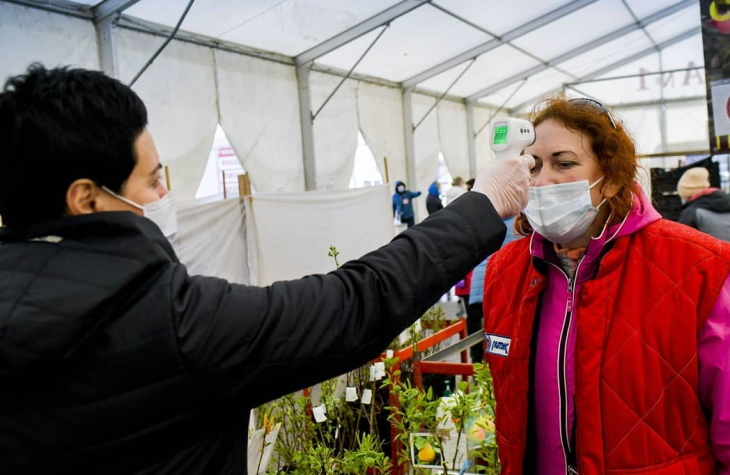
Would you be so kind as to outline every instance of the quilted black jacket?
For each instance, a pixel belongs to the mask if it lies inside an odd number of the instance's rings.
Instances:
[[[365,364],[474,266],[499,247],[506,231],[502,221],[482,194],[472,192],[382,248],[331,273],[259,288],[232,284],[216,278],[189,276],[154,223],[128,212],[102,213],[60,219],[23,232],[0,230],[0,474],[37,473],[112,474],[244,474],[249,410],[270,400]]]

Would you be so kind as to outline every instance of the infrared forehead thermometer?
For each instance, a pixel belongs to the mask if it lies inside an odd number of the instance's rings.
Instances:
[[[490,146],[498,160],[507,157],[520,155],[524,148],[531,145],[535,142],[535,133],[533,125],[527,120],[509,117],[501,117],[493,120],[490,129],[491,133]]]

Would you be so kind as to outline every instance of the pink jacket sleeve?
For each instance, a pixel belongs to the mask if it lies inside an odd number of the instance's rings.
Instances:
[[[709,410],[710,418],[710,436],[714,454],[721,467],[719,475],[730,475],[730,277],[726,281],[722,290],[704,327],[699,335],[698,344],[698,353],[700,377],[700,396],[702,404]]]

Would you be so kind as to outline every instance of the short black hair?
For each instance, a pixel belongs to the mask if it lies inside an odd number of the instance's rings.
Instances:
[[[135,142],[147,126],[147,112],[143,102],[129,87],[101,72],[67,67],[48,69],[35,62],[28,68],[27,73],[9,78],[0,94],[0,213],[4,224],[10,227],[25,227],[62,217],[66,211],[66,195],[68,187],[77,179],[88,178],[119,193],[136,164]]]

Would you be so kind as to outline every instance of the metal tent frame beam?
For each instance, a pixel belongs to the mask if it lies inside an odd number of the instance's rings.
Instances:
[[[403,88],[408,88],[416,85],[471,59],[476,58],[481,55],[537,29],[593,3],[599,0],[573,0],[573,1],[516,28],[506,33],[502,37],[497,37],[456,56],[416,75],[402,82]]]
[[[88,20],[92,20],[94,15],[89,6],[68,2],[64,0],[4,0],[8,3],[34,8],[46,11],[68,15],[74,17]]]
[[[95,23],[99,23],[108,18],[116,16],[140,1],[141,0],[106,0],[92,8]]]
[[[596,78],[633,62],[668,47],[701,33],[701,28],[695,27],[665,41],[657,45],[657,49],[653,46],[608,65],[585,75],[563,86],[569,87],[591,81]],[[512,107],[513,110],[519,110],[526,106],[535,102],[546,94],[541,94]],[[605,78],[609,80],[613,78]]]
[[[106,0],[90,9],[93,15],[93,20],[97,36],[100,57],[101,69],[108,75],[112,77],[118,78],[118,66],[115,42],[115,32],[116,24],[122,12],[140,1],[141,0]]]
[[[609,106],[614,110],[628,109],[635,108],[643,108],[653,106],[680,104],[695,102],[706,101],[706,96],[687,96],[685,97],[674,98],[666,99],[668,98],[657,100],[639,101],[613,105]]]
[[[564,62],[609,42],[619,38],[660,20],[686,8],[696,5],[696,0],[683,0],[643,19],[639,22],[628,25],[615,31],[560,55],[544,63],[523,71],[497,83],[470,95],[466,99],[467,102],[474,102],[499,90],[519,80],[525,79],[556,65]]]
[[[336,49],[364,35],[421,6],[430,2],[432,0],[403,0],[397,4],[358,24],[339,34],[311,48],[295,57],[295,65],[300,66],[310,63]]]

